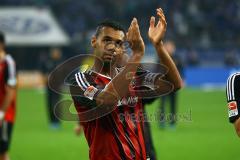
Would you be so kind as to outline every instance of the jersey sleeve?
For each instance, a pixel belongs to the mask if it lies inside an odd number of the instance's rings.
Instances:
[[[101,91],[102,90],[97,88],[88,81],[85,74],[81,72],[77,72],[79,73],[75,73],[73,77],[71,78],[71,82],[70,91],[75,104],[76,104],[80,107],[87,108],[93,108],[97,106],[96,102],[96,98],[97,96]]]
[[[240,109],[240,73],[235,73],[230,76],[227,81],[226,92],[228,107],[228,114],[230,123],[233,123],[240,117],[239,113]]]
[[[5,84],[12,87],[15,87],[17,82],[16,73],[16,66],[14,61],[12,57],[8,55],[6,57],[6,63],[5,78]]]

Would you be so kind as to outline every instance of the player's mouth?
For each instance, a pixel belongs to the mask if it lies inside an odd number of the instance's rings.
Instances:
[[[114,51],[108,51],[110,52],[105,52],[103,55],[103,61],[106,62],[110,62],[114,60],[115,60],[116,52]]]

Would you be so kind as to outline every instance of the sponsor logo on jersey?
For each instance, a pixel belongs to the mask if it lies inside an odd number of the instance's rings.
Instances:
[[[118,101],[118,105],[116,106],[128,105],[132,106],[136,104],[138,101],[138,97],[136,96],[130,96],[132,97],[125,98],[125,97]]]
[[[232,117],[238,115],[238,112],[237,105],[236,101],[233,101],[228,103],[229,117]]]

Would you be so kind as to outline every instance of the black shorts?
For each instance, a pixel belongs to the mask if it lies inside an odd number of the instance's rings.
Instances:
[[[0,154],[2,154],[8,151],[10,145],[12,132],[13,128],[13,123],[7,122],[8,121],[3,121],[1,126],[0,127]]]

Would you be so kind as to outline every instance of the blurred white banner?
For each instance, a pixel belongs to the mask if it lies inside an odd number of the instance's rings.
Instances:
[[[34,45],[34,46],[45,45],[49,46],[52,45],[67,45],[69,42],[69,37],[64,32],[56,21],[50,10],[46,8],[24,7],[8,7],[6,8],[0,8],[0,30],[6,34],[7,45],[27,46]]]

